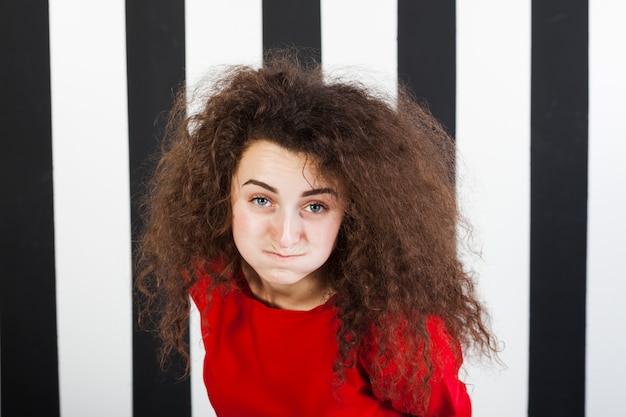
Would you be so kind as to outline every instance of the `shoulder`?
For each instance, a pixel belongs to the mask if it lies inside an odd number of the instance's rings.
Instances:
[[[233,278],[224,278],[225,262],[219,260],[214,261],[198,262],[194,267],[192,272],[194,275],[193,283],[189,288],[189,294],[200,311],[203,311],[208,305],[213,294],[218,287],[231,282]]]
[[[403,357],[404,353],[417,353],[422,357],[425,351],[434,361],[436,356],[445,356],[446,362],[450,361],[455,365],[460,366],[461,357],[460,344],[447,332],[445,322],[441,317],[430,315],[425,320],[413,322],[405,319],[394,319],[387,323],[372,326],[369,333],[364,338],[362,348],[359,353],[361,361],[371,364],[381,349],[400,353],[399,357]],[[415,362],[416,358],[409,358],[410,362]],[[421,325],[423,331],[418,330]]]
[[[469,399],[464,385],[457,376],[462,362],[461,345],[447,333],[444,320],[436,316],[429,316],[420,323],[410,323],[406,321],[397,321],[389,328],[384,336],[380,327],[375,328],[365,340],[359,355],[359,362],[368,374],[374,395],[382,401],[390,401],[394,408],[409,414],[452,416],[469,416]],[[423,326],[421,335],[418,326]],[[427,412],[423,413],[425,403]]]

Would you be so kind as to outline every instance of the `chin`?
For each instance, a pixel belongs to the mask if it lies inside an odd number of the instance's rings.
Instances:
[[[261,279],[269,283],[284,285],[290,285],[295,284],[301,281],[304,277],[303,275],[289,274],[290,275],[284,274],[273,274],[269,274],[264,276],[260,275]]]
[[[295,284],[301,281],[311,274],[310,272],[286,269],[271,267],[260,268],[259,269],[253,268],[257,274],[263,281],[274,284],[286,285]]]

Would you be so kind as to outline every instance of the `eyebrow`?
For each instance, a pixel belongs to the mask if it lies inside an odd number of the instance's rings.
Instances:
[[[306,197],[314,195],[323,194],[331,194],[336,196],[336,192],[333,189],[325,187],[327,188],[321,188],[308,190],[302,193],[302,197]],[[275,188],[264,182],[252,179],[247,180],[242,186],[249,185],[249,184],[256,185],[265,189],[273,193],[278,194],[278,190]]]

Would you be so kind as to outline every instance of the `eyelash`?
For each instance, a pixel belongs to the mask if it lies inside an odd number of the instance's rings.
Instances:
[[[309,210],[306,210],[308,213],[318,214],[328,210],[328,206],[322,203],[318,202],[313,202],[306,205]],[[272,204],[269,198],[261,196],[254,196],[250,201],[254,204],[259,207],[267,207]],[[322,210],[316,211],[310,210],[311,206],[317,206]],[[262,200],[267,204],[261,204],[260,200]]]
[[[306,208],[310,208],[313,206],[318,206],[322,209],[320,211],[316,211],[306,210],[309,212],[314,214],[318,214],[320,213],[328,210],[328,208],[327,206],[323,204],[318,202],[313,202],[315,203],[311,203],[307,204]]]
[[[260,204],[260,200],[264,200],[268,203],[271,201],[265,197],[254,197],[249,201],[251,202],[258,206],[262,207],[266,207],[266,205],[262,204]]]

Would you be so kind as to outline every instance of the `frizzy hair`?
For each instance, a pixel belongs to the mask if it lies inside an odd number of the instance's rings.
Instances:
[[[337,336],[339,355],[334,369],[340,378],[345,367],[355,366],[360,348],[374,342],[377,353],[368,370],[375,373],[396,361],[398,380],[411,380],[425,388],[416,392],[414,401],[424,407],[428,398],[428,383],[436,357],[431,350],[426,319],[437,315],[445,325],[446,332],[465,349],[471,348],[488,355],[495,351],[495,339],[488,329],[485,311],[475,294],[473,280],[460,263],[457,248],[458,213],[455,196],[453,142],[439,123],[401,88],[394,105],[353,81],[326,79],[318,65],[304,69],[288,56],[270,58],[260,69],[245,66],[229,67],[212,86],[199,111],[187,115],[187,97],[181,92],[171,113],[162,149],[143,207],[145,228],[139,242],[137,261],[139,273],[136,284],[141,301],[140,316],[144,323],[152,321],[162,342],[161,362],[165,362],[172,352],[178,352],[188,359],[184,342],[189,310],[189,289],[197,280],[195,269],[218,259],[226,265],[225,273],[212,276],[211,287],[228,284],[233,273],[240,271],[240,257],[232,239],[230,196],[232,176],[245,149],[255,140],[267,139],[291,151],[310,156],[320,174],[339,186],[347,205],[335,248],[327,263],[327,288],[338,295],[333,297],[340,324]],[[382,388],[382,395],[394,399],[394,382]],[[460,362],[461,351],[453,344],[453,349]]]

